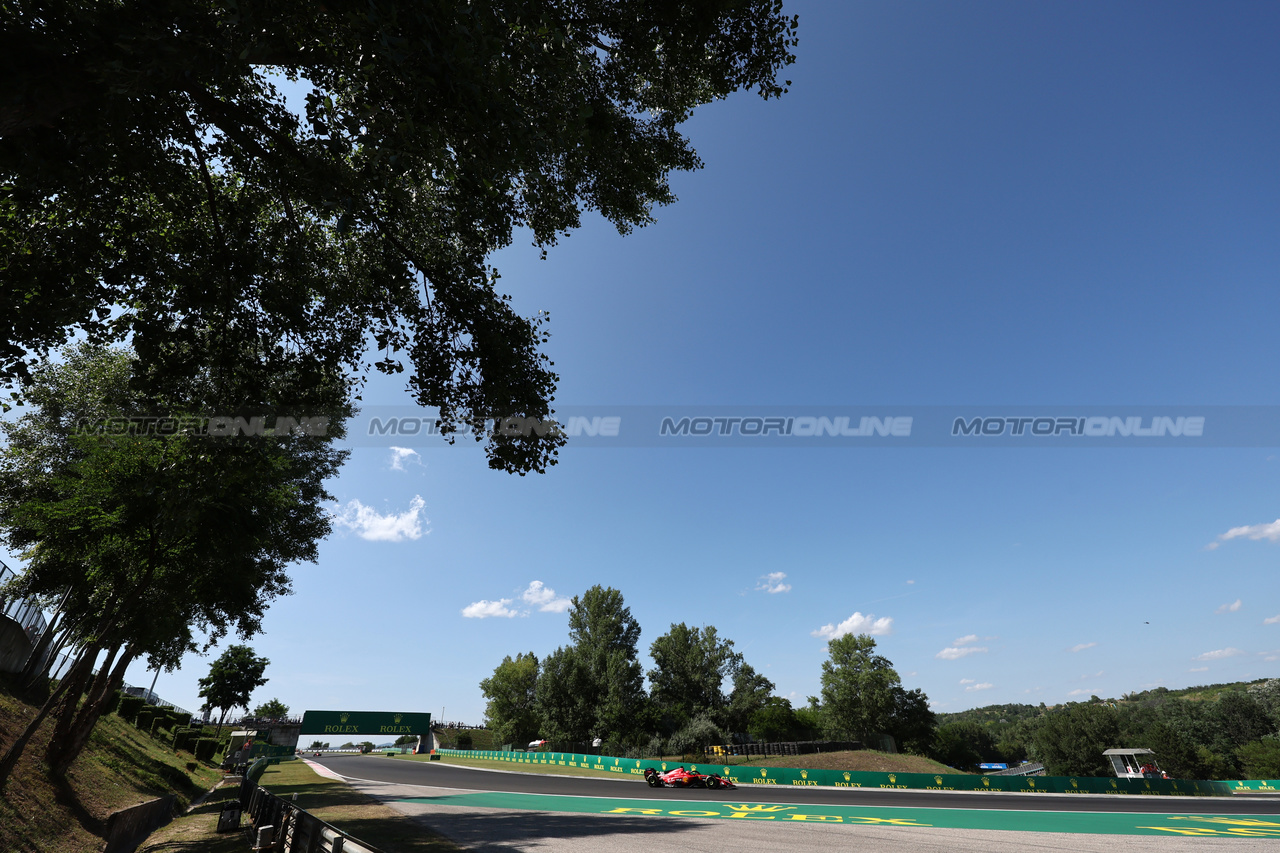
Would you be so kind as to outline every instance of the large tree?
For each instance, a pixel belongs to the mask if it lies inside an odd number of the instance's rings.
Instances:
[[[487,701],[485,713],[487,727],[493,731],[500,743],[522,745],[538,737],[539,721],[536,705],[536,690],[539,672],[539,660],[533,652],[514,657],[506,656],[495,669],[493,675],[480,682],[480,688]]]
[[[642,669],[639,663],[637,645],[641,630],[618,590],[595,585],[580,596],[572,597],[569,611],[570,645],[558,649],[542,661],[542,670],[536,690],[536,700],[543,726],[543,735],[553,740],[583,741],[597,738],[617,744],[629,743],[639,734],[646,720]]]
[[[145,655],[153,668],[174,667],[184,655],[233,632],[246,639],[259,631],[266,608],[276,597],[290,593],[289,563],[315,560],[317,544],[331,529],[324,480],[336,472],[346,454],[330,446],[342,433],[343,411],[335,410],[329,435],[284,434],[251,438],[213,436],[197,428],[97,430],[97,426],[140,423],[132,418],[155,404],[130,390],[137,363],[128,352],[104,350],[85,345],[66,350],[61,363],[47,365],[35,373],[29,408],[20,419],[3,424],[7,446],[0,454],[0,533],[9,549],[23,553],[27,569],[16,584],[18,594],[60,598],[60,633],[74,660],[53,694],[0,761],[1,782],[41,722],[49,714],[57,721],[46,755],[54,771],[64,770],[80,751],[132,659]]]
[[[650,645],[650,654],[656,666],[648,672],[651,696],[669,731],[679,729],[696,716],[705,715],[722,728],[734,733],[746,732],[755,711],[766,703],[774,687],[773,683],[746,664],[731,640],[721,637],[714,626],[694,627],[678,622]]]
[[[160,377],[185,375],[205,364],[233,365],[237,351],[252,344],[278,373],[283,365],[306,376],[361,368],[369,341],[381,352],[374,365],[387,373],[410,367],[409,388],[421,404],[439,406],[446,431],[464,417],[548,417],[556,378],[542,353],[541,319],[520,317],[498,290],[486,259],[522,229],[544,250],[580,224],[583,211],[597,211],[623,232],[651,221],[653,208],[674,201],[667,176],[701,164],[680,128],[695,107],[746,88],[772,99],[786,90],[777,73],[792,61],[797,21],[782,14],[781,0],[494,0],[490,2],[141,0],[102,2],[15,0],[0,7],[0,258],[0,378],[23,378],[41,355],[80,329],[94,339],[129,340]],[[524,473],[550,464],[562,439],[515,428],[488,435],[490,465]],[[286,105],[285,82],[301,103]]]
[[[830,641],[828,645],[829,658],[823,662],[821,680],[824,721],[830,734],[836,737],[860,738],[869,734],[888,733],[895,708],[895,688],[900,688],[900,678],[888,659],[875,653],[876,641],[868,634],[847,634]]]
[[[255,654],[251,647],[243,645],[231,645],[211,663],[208,675],[198,680],[200,690],[198,695],[205,700],[208,707],[222,711],[218,723],[219,732],[229,709],[237,707],[248,707],[253,690],[267,682],[264,672],[269,663],[268,659]]]

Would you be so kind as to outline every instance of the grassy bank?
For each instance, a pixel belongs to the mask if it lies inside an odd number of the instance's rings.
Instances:
[[[99,721],[86,748],[63,778],[52,778],[42,760],[52,727],[47,722],[31,741],[0,798],[0,850],[69,853],[101,849],[106,818],[114,811],[173,793],[182,808],[221,780],[221,772],[198,764],[190,753],[176,753],[112,713]],[[7,748],[35,715],[37,709],[13,694],[11,682],[0,679],[0,749]]]
[[[320,776],[302,761],[289,761],[268,768],[259,782],[274,794],[293,801],[301,808],[385,853],[456,853],[460,850],[444,837],[432,833],[402,814],[355,790],[345,783]],[[217,818],[223,801],[237,796],[238,786],[220,788],[202,805],[154,833],[140,849],[138,853],[248,853],[250,845],[245,832],[220,835],[216,833]],[[248,827],[247,815],[242,826]]]

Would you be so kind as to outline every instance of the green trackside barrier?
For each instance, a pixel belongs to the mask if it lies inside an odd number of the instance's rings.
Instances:
[[[1233,792],[1280,792],[1280,780],[1239,780],[1226,783]]]
[[[1132,795],[1209,796],[1229,795],[1240,785],[1254,784],[1197,780],[1127,779],[1097,777],[1003,776],[981,776],[957,774],[886,773],[700,764],[686,764],[690,771],[716,774],[740,784],[859,788],[885,788],[960,791],[987,791],[1033,793],[1082,793]],[[548,752],[518,753],[481,750],[444,750],[436,751],[447,756],[482,759],[525,765],[550,765],[591,769],[632,777],[643,777],[644,770],[651,767],[662,773],[682,764],[676,762]],[[1272,790],[1259,787],[1250,790]]]

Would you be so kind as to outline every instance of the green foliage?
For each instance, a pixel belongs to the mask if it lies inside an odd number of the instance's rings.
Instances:
[[[733,683],[743,665],[742,655],[734,652],[732,640],[720,638],[714,625],[698,628],[674,623],[668,632],[655,640],[649,650],[656,667],[648,672],[651,697],[661,711],[669,730],[681,729],[695,716],[703,716],[725,722],[731,699],[722,688],[726,682]],[[765,697],[771,692],[773,685],[766,681]],[[754,689],[757,685],[743,685],[746,690]]]
[[[583,742],[591,739],[596,716],[592,703],[592,691],[595,685],[581,653],[574,647],[559,647],[543,660],[535,691],[535,705],[541,725],[541,735],[547,739],[560,742]]]
[[[218,741],[214,738],[198,738],[195,742],[195,748],[194,752],[196,760],[204,762],[211,762],[218,747]]]
[[[829,657],[822,665],[822,703],[827,731],[833,739],[856,739],[871,733],[887,733],[891,725],[895,702],[895,689],[900,686],[899,676],[887,659],[875,653],[876,641],[868,634],[847,634],[830,641],[828,648]]]
[[[144,697],[125,694],[121,697],[117,711],[118,715],[127,721],[136,724],[138,714],[146,705]]]
[[[145,732],[150,732],[152,724],[156,717],[159,709],[154,706],[147,705],[138,711],[134,719],[134,723],[139,729]]]
[[[205,700],[211,708],[221,709],[223,719],[229,709],[242,706],[247,707],[253,690],[267,682],[263,673],[269,662],[266,658],[257,656],[250,647],[242,645],[232,645],[225,650],[222,655],[211,664],[209,675],[198,680],[200,690],[198,695]]]
[[[255,707],[253,711],[253,716],[260,718],[271,719],[279,719],[287,717],[290,708],[277,698],[274,698]]]
[[[1252,684],[1246,688],[1247,692],[1271,719],[1275,729],[1280,730],[1280,678],[1275,678]]]
[[[194,752],[196,742],[200,737],[200,731],[189,728],[178,729],[173,733],[172,748],[176,751],[189,751]]]
[[[929,707],[927,695],[919,688],[908,691],[896,685],[892,690],[892,707],[885,731],[894,737],[901,751],[908,752],[919,755],[927,755],[932,745],[936,726],[936,717]]]
[[[547,417],[556,378],[538,349],[546,339],[537,322],[518,317],[499,293],[485,260],[524,227],[543,248],[580,225],[582,210],[597,211],[623,232],[652,221],[652,208],[675,201],[667,176],[702,165],[679,128],[697,106],[749,88],[770,99],[786,90],[777,73],[794,60],[796,21],[783,15],[780,0],[706,4],[632,4],[587,0],[569,6],[508,0],[480,3],[364,2],[213,4],[181,0],[157,8],[129,3],[86,4],[57,0],[11,13],[0,80],[0,181],[7,189],[0,212],[0,256],[6,257],[0,307],[8,331],[0,378],[21,377],[33,357],[79,330],[94,338],[131,339],[162,381],[182,379],[203,364],[233,364],[230,353],[251,344],[264,354],[266,371],[329,376],[337,368],[362,369],[369,340],[386,356],[373,365],[389,374],[411,367],[408,388],[423,405],[439,406],[446,429],[468,416]],[[549,465],[563,438],[508,436],[498,431],[488,439],[491,466],[523,472]],[[304,119],[288,108],[266,69],[309,85]]]
[[[1243,771],[1243,777],[1247,779],[1265,779],[1269,780],[1280,779],[1280,738],[1270,736],[1244,744],[1235,751]]]
[[[574,671],[570,683],[585,684],[586,688],[575,710],[577,716],[588,718],[580,722],[572,715],[567,722],[586,726],[574,740],[593,738],[628,743],[638,734],[637,711],[645,702],[642,670],[638,660],[637,645],[641,630],[618,590],[597,585],[572,599],[568,615],[573,660],[570,667]]]
[[[1104,749],[1121,747],[1119,740],[1119,724],[1117,712],[1107,705],[1072,703],[1045,716],[1033,739],[1033,748],[1037,759],[1043,762],[1049,775],[1107,776],[1114,774],[1109,762],[1102,754]]]
[[[667,751],[672,754],[678,754],[684,756],[697,756],[703,754],[705,747],[714,744],[722,744],[727,742],[727,736],[724,730],[716,724],[709,715],[703,714],[693,718],[684,726],[670,736],[667,742]]]
[[[956,769],[970,771],[975,770],[979,763],[992,760],[996,752],[996,746],[988,730],[976,722],[971,720],[950,722],[937,727],[928,755],[933,759]]]
[[[469,731],[460,732],[456,742],[456,748],[460,750],[471,750],[473,747],[473,736]]]
[[[500,743],[525,744],[538,737],[540,722],[536,701],[536,691],[540,668],[538,658],[530,652],[518,654],[514,659],[508,656],[496,667],[492,676],[481,681],[480,688],[487,701],[486,710],[486,727],[492,730]]]
[[[797,739],[798,722],[789,700],[781,697],[771,697],[752,714],[748,729],[749,734],[757,741],[764,742],[784,741]]]

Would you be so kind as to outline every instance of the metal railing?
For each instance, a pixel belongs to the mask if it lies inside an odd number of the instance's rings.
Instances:
[[[240,790],[240,806],[249,817],[255,845],[259,837],[259,831],[266,827],[272,827],[269,839],[264,839],[274,853],[382,853],[378,849],[355,838],[298,807],[292,801],[283,799],[252,781],[251,774],[246,774]]]
[[[17,622],[24,628],[29,639],[34,643],[37,637],[47,629],[47,621],[41,609],[28,599],[19,598],[7,599],[0,594],[0,614]],[[0,588],[9,581],[17,578],[17,574],[0,560]]]

